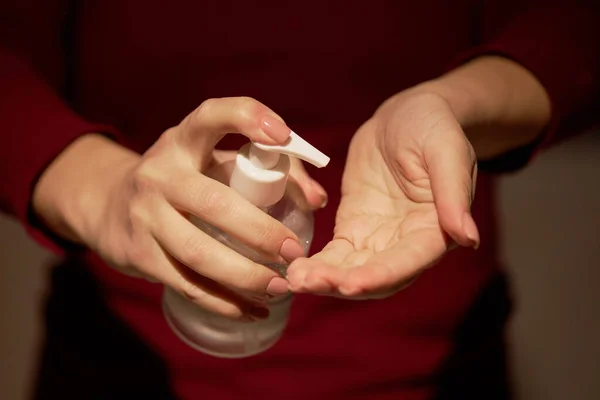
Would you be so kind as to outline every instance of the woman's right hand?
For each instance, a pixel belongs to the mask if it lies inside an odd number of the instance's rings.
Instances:
[[[287,263],[303,255],[303,249],[294,233],[247,201],[230,188],[202,174],[214,161],[214,146],[227,133],[238,132],[257,142],[265,144],[283,144],[291,131],[272,110],[251,98],[224,98],[208,100],[190,114],[178,125],[165,131],[154,145],[143,155],[134,153],[99,135],[86,135],[72,144],[45,170],[34,190],[33,209],[51,229],[65,237],[82,243],[98,253],[111,265],[128,274],[139,275],[164,283],[194,302],[217,313],[233,318],[249,317],[264,318],[269,314],[265,304],[270,295],[280,295],[287,292],[287,282],[273,271],[246,258],[213,239],[189,222],[187,216],[192,214],[221,229],[262,253],[265,258],[274,262]],[[325,200],[325,193],[298,164],[291,173],[303,189],[310,202],[319,204]]]

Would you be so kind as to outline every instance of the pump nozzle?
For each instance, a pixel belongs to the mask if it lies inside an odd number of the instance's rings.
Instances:
[[[312,164],[316,167],[321,168],[326,166],[331,159],[292,131],[286,143],[282,145],[265,145],[257,143],[252,143],[250,150],[250,159],[253,164],[258,167],[270,169],[277,165],[279,154],[283,154],[301,159]]]
[[[308,143],[295,133],[291,132],[290,136],[284,145],[264,145],[256,143],[250,143],[241,148],[236,158],[236,164],[231,177],[230,186],[255,205],[260,206],[268,206],[276,203],[284,196],[290,165],[289,155],[298,158],[310,163],[319,168],[326,166],[331,159]]]

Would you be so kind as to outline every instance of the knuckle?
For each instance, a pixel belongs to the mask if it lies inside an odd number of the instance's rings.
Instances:
[[[259,118],[259,114],[261,107],[261,103],[254,99],[250,97],[238,97],[235,109],[235,119],[236,123],[241,130],[250,130],[254,129],[258,127],[260,123]]]
[[[276,273],[271,273],[263,266],[253,263],[240,274],[238,282],[239,288],[248,292],[261,295],[261,296],[265,294],[267,285],[272,277]]]
[[[224,213],[228,211],[231,207],[230,201],[227,196],[220,192],[211,190],[204,193],[204,195],[200,197],[201,203],[205,209],[210,211],[214,213]]]
[[[192,114],[194,122],[199,122],[210,116],[213,111],[215,103],[219,100],[211,98],[203,101],[195,110]]]
[[[363,293],[363,291],[362,287],[358,286],[355,284],[349,282],[345,282],[344,285],[339,288],[340,293],[345,297],[347,297],[352,298],[357,297]]]
[[[198,182],[189,186],[189,194],[190,200],[194,213],[196,213],[200,216],[211,214],[225,213],[231,210],[231,201],[226,194],[216,188],[215,184],[211,182]]]
[[[214,310],[219,312],[223,317],[233,320],[239,320],[243,318],[244,314],[240,307],[237,306],[233,304],[228,303],[221,306],[220,306],[218,310]]]
[[[133,170],[131,182],[134,194],[144,194],[155,193],[159,190],[157,185],[159,172],[154,163],[147,161],[143,161]]]
[[[208,119],[214,119],[217,114],[222,118],[227,117],[222,123],[226,124],[229,129],[243,131],[256,129],[260,126],[259,116],[262,110],[266,108],[263,104],[250,97],[241,96],[243,97],[225,98],[212,98],[204,101],[186,118],[185,122],[194,125],[201,125]]]
[[[204,125],[206,120],[211,118],[214,113],[215,103],[219,100],[210,98],[203,101],[198,107],[185,117],[185,118],[180,125],[183,127],[183,132],[191,130],[191,131],[195,131],[199,127]]]
[[[184,280],[180,287],[178,291],[183,297],[189,301],[197,304],[204,305],[209,294],[203,290],[199,287],[193,283],[187,280]]]
[[[171,127],[164,131],[156,142],[147,150],[145,154],[148,155],[153,156],[169,150],[177,146],[178,136],[181,130],[175,127]]]
[[[200,305],[204,308],[215,313],[219,314],[224,317],[229,319],[236,320],[241,319],[244,315],[240,307],[236,306],[235,304],[222,302],[217,302],[213,299],[211,294],[192,283],[186,280],[182,284],[178,291],[182,297],[191,302]]]
[[[272,253],[278,253],[281,243],[285,240],[286,236],[282,229],[278,227],[276,222],[270,222],[256,227],[254,236],[253,234],[254,245],[265,251]]]
[[[186,265],[192,267],[196,267],[200,266],[203,262],[207,249],[207,242],[201,238],[197,235],[191,235],[185,242],[182,250],[181,257],[181,262]]]

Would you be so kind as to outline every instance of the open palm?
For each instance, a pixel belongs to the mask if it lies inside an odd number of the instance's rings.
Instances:
[[[292,290],[357,298],[371,298],[386,297],[411,283],[419,274],[442,256],[453,242],[465,246],[477,246],[479,239],[477,229],[470,215],[469,210],[474,190],[476,163],[474,152],[446,102],[437,96],[420,94],[416,95],[400,95],[387,101],[356,133],[350,146],[342,183],[342,199],[337,212],[334,238],[324,249],[309,259],[299,259],[289,267],[288,277]]]

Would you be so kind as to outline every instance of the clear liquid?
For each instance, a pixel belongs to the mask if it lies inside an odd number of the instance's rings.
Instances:
[[[264,351],[276,343],[283,333],[288,320],[293,295],[273,299],[269,301],[270,314],[267,319],[250,323],[232,320],[213,313],[189,301],[167,286],[163,298],[163,311],[172,330],[186,343],[197,350],[210,355],[225,358],[236,358],[247,357]],[[274,205],[262,210],[292,230],[298,237],[307,255],[313,236],[313,217],[301,191],[297,186],[289,184],[283,199]],[[263,259],[259,253],[218,228],[206,223],[193,216],[190,220],[199,228],[217,240],[250,259],[266,266],[286,278],[288,265],[269,262]]]

